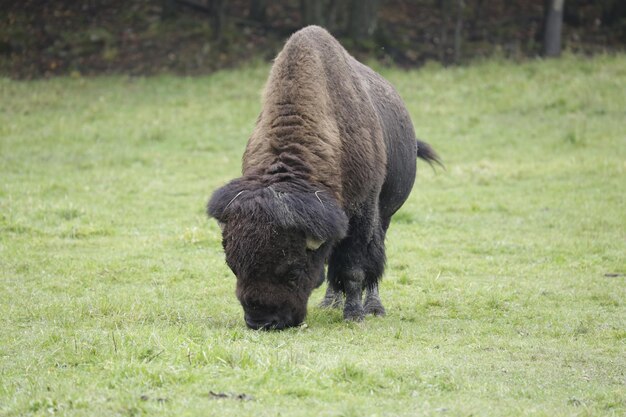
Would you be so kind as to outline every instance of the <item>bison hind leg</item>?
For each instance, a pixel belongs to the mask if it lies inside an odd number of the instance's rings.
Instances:
[[[363,310],[366,315],[385,316],[386,312],[379,295],[378,287],[377,285],[372,288],[367,288],[365,300],[363,307]],[[320,308],[329,308],[338,309],[343,307],[343,292],[338,290],[334,290],[331,285],[329,285],[324,298],[319,305]]]
[[[371,314],[375,316],[385,316],[386,312],[384,307],[380,299],[378,289],[378,285],[372,286],[374,287],[366,289],[366,296],[364,306],[364,310],[365,314]]]
[[[320,305],[321,308],[333,308],[338,309],[343,306],[343,295],[342,291],[333,289],[332,285],[329,283],[325,296]]]

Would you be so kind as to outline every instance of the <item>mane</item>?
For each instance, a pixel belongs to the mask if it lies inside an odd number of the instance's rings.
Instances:
[[[340,178],[342,178],[340,132],[337,122],[335,107],[329,82],[328,53],[335,57],[341,57],[344,53],[343,49],[335,39],[323,29],[318,27],[309,27],[293,35],[276,58],[264,90],[262,111],[246,148],[243,159],[244,174],[259,168],[264,168],[272,164],[276,158],[285,154],[295,155],[309,166],[315,168],[311,175],[315,181],[329,188],[340,201],[342,196]],[[351,79],[346,73],[349,69],[345,63],[341,67],[342,79]],[[340,75],[330,71],[335,77]]]

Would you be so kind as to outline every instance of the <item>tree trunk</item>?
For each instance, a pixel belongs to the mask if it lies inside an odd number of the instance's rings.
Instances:
[[[371,37],[375,31],[377,26],[377,15],[379,4],[379,0],[351,0],[350,7],[349,25],[348,30],[350,37],[357,42],[362,41]]]
[[[250,0],[249,19],[262,23],[266,23],[267,13],[266,15],[267,4],[267,0]]]
[[[470,30],[474,35],[478,29],[483,16],[483,10],[484,0],[476,0],[473,6],[473,15],[470,22]]]
[[[221,40],[223,30],[224,20],[224,13],[226,0],[210,0],[209,5],[211,12],[211,18],[212,38],[215,42]]]
[[[161,3],[162,9],[161,13],[161,17],[163,20],[172,19],[176,14],[177,9],[176,4],[176,0],[162,0]]]
[[[449,2],[446,0],[439,0],[438,4],[440,11],[440,15],[441,19],[440,28],[439,47],[438,51],[439,61],[442,63],[446,63],[447,36],[447,32],[448,15],[447,11],[449,7]]]
[[[461,52],[462,43],[463,16],[465,5],[464,0],[457,0],[457,18],[455,27],[454,48],[454,59],[456,65],[461,61],[462,51]]]
[[[325,21],[323,13],[324,6],[324,2],[320,0],[300,0],[300,6],[302,22],[302,26],[313,25],[325,26]]]
[[[547,0],[546,4],[548,8],[546,12],[544,36],[544,56],[549,57],[556,57],[560,55],[561,51],[561,37],[563,17],[563,12],[564,0]]]

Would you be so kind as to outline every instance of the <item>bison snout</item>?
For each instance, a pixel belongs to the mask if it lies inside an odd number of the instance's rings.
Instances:
[[[301,321],[294,320],[290,314],[286,316],[282,316],[275,314],[259,317],[253,317],[248,314],[244,314],[246,325],[253,330],[282,330],[289,327],[293,327],[299,325]]]

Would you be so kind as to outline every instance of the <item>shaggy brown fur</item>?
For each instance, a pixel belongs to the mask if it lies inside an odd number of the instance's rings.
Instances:
[[[263,96],[263,107],[243,156],[243,176],[215,192],[209,203],[208,213],[224,224],[223,243],[228,263],[238,278],[237,294],[244,308],[247,325],[253,328],[281,328],[299,324],[305,317],[307,300],[323,273],[324,260],[328,260],[329,291],[326,298],[328,305],[335,305],[346,296],[344,312],[346,319],[361,320],[366,313],[385,314],[378,295],[377,284],[384,270],[384,237],[392,216],[408,197],[414,181],[416,157],[438,163],[437,154],[425,143],[416,141],[409,116],[400,98],[391,85],[373,71],[357,61],[324,29],[311,25],[294,34],[275,60]],[[361,295],[364,288],[368,289],[365,310],[361,302]],[[310,242],[321,244],[319,248]]]
[[[356,204],[368,197],[361,184],[367,184],[374,187],[382,185],[385,175],[386,153],[380,124],[369,94],[378,76],[352,58],[336,40],[322,28],[310,26],[294,34],[277,57],[273,66],[264,92],[263,109],[243,157],[243,175],[271,166],[281,154],[295,155],[311,168],[311,181],[319,183],[329,188],[340,202],[346,201]]]

